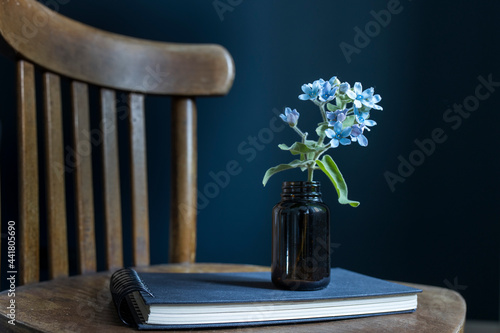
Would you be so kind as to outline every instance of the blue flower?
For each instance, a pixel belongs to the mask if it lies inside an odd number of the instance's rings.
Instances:
[[[297,111],[296,109],[291,110],[291,108],[287,107],[285,109],[285,114],[280,114],[281,119],[292,127],[296,126],[300,115]]]
[[[361,126],[357,124],[354,124],[352,127],[351,134],[350,134],[352,142],[358,142],[361,146],[365,147],[368,145],[368,141],[366,137],[363,134],[363,128],[359,127]]]
[[[350,89],[350,84],[347,82],[343,82],[345,83],[341,83],[339,87],[339,91],[338,89],[339,94],[346,94]]]
[[[341,122],[342,122],[346,119],[346,115],[348,111],[347,109],[342,109],[344,110],[338,110],[333,112],[329,111],[326,112],[326,116],[329,121],[329,126],[334,126],[334,123],[338,121]]]
[[[319,99],[320,101],[324,102],[328,102],[334,99],[338,86],[334,86],[329,82],[324,82],[324,83],[320,92]]]
[[[343,145],[348,145],[352,142],[346,137],[349,137],[351,133],[351,127],[348,127],[344,129],[341,127],[343,127],[342,122],[337,121],[333,126],[333,130],[329,128],[329,129],[325,130],[325,133],[328,138],[332,139],[330,143],[333,148],[339,147],[339,143]]]
[[[329,82],[331,86],[337,86],[341,83],[340,82],[337,78],[338,77],[334,76],[329,79],[328,83]],[[320,78],[318,81],[320,82],[320,85],[324,85],[325,81],[326,83],[327,81],[324,80]]]
[[[360,125],[361,129],[363,129],[367,126],[372,127],[370,126],[374,126],[377,124],[374,120],[368,119],[367,119],[369,116],[369,112],[360,112],[354,105],[354,112],[356,119],[357,123]]]
[[[354,85],[353,90],[347,90],[347,95],[352,99],[354,104],[357,108],[361,108],[363,105],[367,107],[372,108],[379,110],[383,109],[381,106],[374,104],[379,102],[382,98],[378,94],[374,96],[374,88],[370,88],[363,91],[362,86],[360,82],[356,82]]]
[[[369,112],[360,112],[354,105],[354,111],[357,123],[359,123],[352,126],[351,137],[352,142],[358,142],[362,146],[368,146],[368,140],[363,133],[364,129],[371,130],[367,127],[375,126],[376,122],[370,119],[366,119],[369,117]]]
[[[304,94],[299,95],[298,98],[302,100],[313,100],[313,101],[317,98],[321,88],[321,84],[319,80],[317,80],[312,83],[304,84],[301,88],[304,93]]]
[[[334,76],[330,78],[329,83],[333,86],[339,86],[340,84],[340,82],[336,76]]]

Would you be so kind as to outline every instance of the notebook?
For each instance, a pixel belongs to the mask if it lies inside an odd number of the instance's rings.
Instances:
[[[371,277],[340,268],[333,268],[331,272],[331,283],[325,289],[314,291],[293,291],[276,289],[272,283],[270,272],[222,273],[142,273],[128,268],[116,271],[111,278],[110,287],[118,315],[124,323],[134,326],[141,330],[187,329],[266,325],[332,320],[379,315],[413,312],[417,307],[417,295],[421,290]]]

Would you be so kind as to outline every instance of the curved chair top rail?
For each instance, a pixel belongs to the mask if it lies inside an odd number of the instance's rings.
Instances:
[[[70,19],[33,0],[0,0],[0,34],[9,46],[22,57],[50,71],[73,79],[114,89],[151,94],[194,96],[222,95],[228,93],[234,78],[234,65],[232,57],[224,47],[212,44],[182,44],[151,41],[124,36],[97,29]],[[182,76],[173,74],[182,71]]]

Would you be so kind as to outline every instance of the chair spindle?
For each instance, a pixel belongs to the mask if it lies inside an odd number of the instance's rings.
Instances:
[[[121,212],[121,201],[118,144],[117,131],[116,108],[115,90],[101,89],[100,96],[101,100],[101,124],[100,128],[102,139],[103,188],[105,228],[105,236],[106,266],[108,270],[112,270],[123,267],[122,215]]]
[[[172,175],[170,230],[170,236],[169,259],[170,263],[193,263],[195,260],[196,244],[197,186],[197,139],[196,132],[197,112],[194,98],[182,97],[172,97]]]
[[[132,93],[129,96],[130,113],[129,117],[130,141],[131,169],[132,223],[132,232],[133,266],[146,266],[150,264],[149,235],[149,217],[147,185],[147,173],[146,152],[144,95],[140,94]]]
[[[82,82],[73,81],[71,85],[72,99],[74,152],[75,158],[75,202],[77,225],[77,230],[78,268],[80,274],[95,272],[96,268],[95,230],[94,221],[94,203],[92,181],[92,149],[90,140],[88,86]]]
[[[63,276],[68,276],[69,272],[68,259],[68,250],[66,220],[65,177],[65,168],[63,156],[63,138],[62,109],[60,79],[57,75],[50,73],[45,73],[43,77],[44,105],[45,147],[46,196],[48,232],[48,247],[49,275],[50,279]]]
[[[37,282],[39,277],[39,192],[37,127],[34,66],[28,62],[21,60],[18,63],[18,118],[19,184],[19,235],[20,251],[18,260],[20,272],[19,271],[20,284],[27,284]]]

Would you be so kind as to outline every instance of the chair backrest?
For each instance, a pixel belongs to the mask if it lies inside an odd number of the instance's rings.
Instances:
[[[40,205],[46,205],[47,221],[49,278],[68,275],[68,254],[67,223],[76,223],[78,268],[80,274],[96,271],[96,251],[92,173],[92,148],[89,124],[89,84],[100,88],[100,121],[102,161],[105,233],[106,267],[112,269],[123,266],[122,215],[118,152],[116,103],[117,91],[127,92],[130,146],[132,239],[133,266],[150,265],[144,98],[149,94],[172,96],[172,152],[176,159],[172,161],[169,260],[173,262],[194,262],[196,237],[196,179],[197,169],[196,136],[196,96],[224,95],[230,90],[234,76],[234,65],[231,56],[223,47],[216,45],[191,45],[156,42],[127,37],[99,30],[67,18],[33,0],[0,1],[0,47],[17,60],[18,124],[19,212],[18,255],[20,282],[24,284],[38,281],[40,266]],[[76,219],[67,221],[66,214],[65,171],[68,167],[74,169]],[[35,76],[41,73],[42,81],[44,152],[38,152],[36,94]],[[71,118],[74,159],[70,166],[64,158],[63,115]],[[71,80],[71,110],[62,110],[61,76]],[[46,203],[39,199],[40,177],[44,177]],[[45,164],[45,175],[39,175],[38,158]]]

